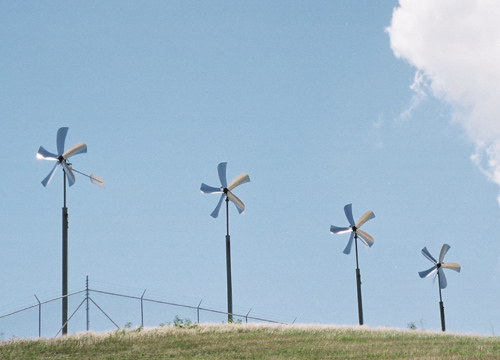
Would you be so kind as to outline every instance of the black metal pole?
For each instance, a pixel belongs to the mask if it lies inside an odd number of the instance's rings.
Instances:
[[[226,195],[226,228],[227,232],[226,237],[226,254],[227,276],[227,284],[228,318],[228,323],[233,323],[233,318],[232,313],[233,315],[232,302],[232,292],[231,269],[231,265],[230,246],[229,223],[229,199]]]
[[[445,321],[444,308],[443,301],[440,301],[440,307],[441,317],[441,321],[442,331],[445,332],[446,330],[445,325]]]
[[[439,269],[438,270],[438,285],[439,289],[440,305],[440,309],[441,323],[442,331],[445,332],[446,330],[445,324],[445,320],[444,307],[442,299],[441,288],[440,282]]]
[[[356,264],[356,271],[357,291],[358,309],[359,325],[363,325],[363,313],[362,304],[361,283],[361,278],[358,260],[358,253],[357,238],[357,234],[355,231],[355,242]]]
[[[62,328],[62,336],[66,335],[68,330],[67,322],[68,318],[68,214],[66,204],[66,175],[63,169],[64,195],[64,205],[62,211],[63,220],[62,243]]]

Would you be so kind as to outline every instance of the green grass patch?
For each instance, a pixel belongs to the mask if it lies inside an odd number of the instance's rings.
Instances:
[[[0,359],[194,359],[500,359],[500,339],[496,337],[488,337],[457,335],[418,331],[374,330],[363,328],[305,325],[210,324],[195,325],[197,326],[180,326],[172,325],[155,328],[141,328],[140,331],[128,329],[105,333],[88,333],[73,335],[55,339],[17,339],[0,343]]]

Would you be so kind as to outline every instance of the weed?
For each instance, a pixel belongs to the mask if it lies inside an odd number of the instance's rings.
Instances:
[[[144,326],[140,325],[142,326],[138,326],[134,331],[137,332],[141,332],[144,328]]]
[[[186,319],[183,319],[176,315],[173,321],[174,326],[177,328],[185,328],[190,329],[195,328],[199,325],[194,323],[189,319],[185,318]]]

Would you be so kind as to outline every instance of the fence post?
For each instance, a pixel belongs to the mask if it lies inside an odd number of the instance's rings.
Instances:
[[[253,310],[251,308],[246,315],[245,317],[246,319],[246,323],[248,323],[248,317],[249,313]]]
[[[41,336],[41,303],[37,296],[35,295],[37,294],[34,295],[37,301],[38,301],[39,313],[39,339]]]
[[[143,298],[146,291],[146,289],[145,289],[142,295],[140,301],[141,299],[141,324],[142,328],[144,326],[143,319]]]
[[[200,310],[200,306],[203,300],[204,299],[201,299],[197,307],[197,322],[199,325],[200,321],[199,314]]]

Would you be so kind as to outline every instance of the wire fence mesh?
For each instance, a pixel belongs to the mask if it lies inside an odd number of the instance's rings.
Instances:
[[[189,304],[167,298],[165,295],[145,290],[140,294],[131,294],[131,290],[121,287],[100,285],[96,286],[89,286],[88,277],[84,288],[68,294],[69,311],[67,324],[69,329],[68,334],[90,331],[99,332],[125,328],[149,327],[169,325],[173,321],[180,319],[191,322],[219,323],[227,321],[228,313],[216,304],[200,299],[197,303]],[[34,294],[33,303],[7,312],[0,315],[0,340],[20,338],[55,337],[61,335],[62,331],[61,303],[63,296],[44,299]],[[281,324],[294,323],[296,319],[282,320],[270,319],[266,316],[250,309],[238,309],[238,311],[233,310],[233,322],[243,323],[252,322],[275,323]]]

